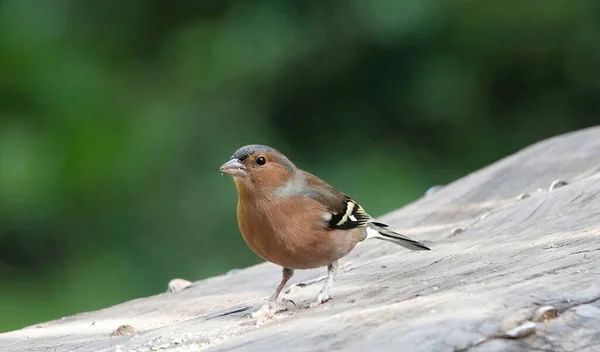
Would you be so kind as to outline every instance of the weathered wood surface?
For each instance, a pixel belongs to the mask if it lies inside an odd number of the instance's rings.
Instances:
[[[544,141],[459,180],[436,192],[383,217],[392,227],[431,246],[431,252],[410,252],[395,245],[373,240],[360,245],[340,264],[346,266],[337,277],[333,301],[316,308],[298,308],[278,313],[271,322],[256,328],[241,312],[218,316],[234,307],[258,304],[271,290],[279,278],[280,269],[270,264],[264,264],[198,282],[186,290],[138,299],[98,311],[85,313],[0,335],[0,348],[4,351],[200,351],[322,351],[339,350],[362,351],[600,351],[600,128],[593,128]],[[528,321],[539,307],[547,305],[557,307],[559,317],[530,327],[528,336],[507,339],[500,336]],[[322,282],[286,295],[300,306],[314,298]],[[129,336],[109,336],[121,324],[131,324],[137,331]],[[318,277],[324,274],[323,270],[297,272],[292,282]],[[549,192],[549,187],[556,178],[569,183]],[[528,192],[531,197],[519,197]]]

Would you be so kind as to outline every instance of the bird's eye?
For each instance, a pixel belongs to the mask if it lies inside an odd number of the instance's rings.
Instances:
[[[261,156],[256,159],[256,163],[259,165],[263,165],[267,162],[266,161],[265,157]]]

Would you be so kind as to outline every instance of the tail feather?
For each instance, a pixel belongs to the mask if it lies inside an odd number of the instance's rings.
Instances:
[[[431,250],[428,247],[404,235],[397,233],[386,228],[388,226],[383,224],[374,222],[369,222],[366,227],[366,238],[375,238],[391,242],[404,247],[411,250],[416,250],[420,251],[425,250]]]

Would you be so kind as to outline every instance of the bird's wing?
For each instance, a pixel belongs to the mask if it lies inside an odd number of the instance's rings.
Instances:
[[[306,172],[306,183],[304,191],[305,196],[310,197],[324,206],[328,213],[323,216],[327,221],[327,228],[332,230],[335,229],[342,229],[346,230],[364,226],[371,218],[358,203],[348,196],[340,192],[319,178]]]

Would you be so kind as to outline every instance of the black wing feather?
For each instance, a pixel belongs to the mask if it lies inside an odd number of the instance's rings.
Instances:
[[[388,228],[389,226],[389,225],[379,222],[372,221],[372,223],[380,227],[384,228]]]
[[[332,213],[332,216],[328,223],[328,229],[341,229],[346,230],[355,228],[360,227],[366,224],[371,218],[363,209],[359,204],[349,197],[345,197],[344,202],[343,212],[336,213]]]

